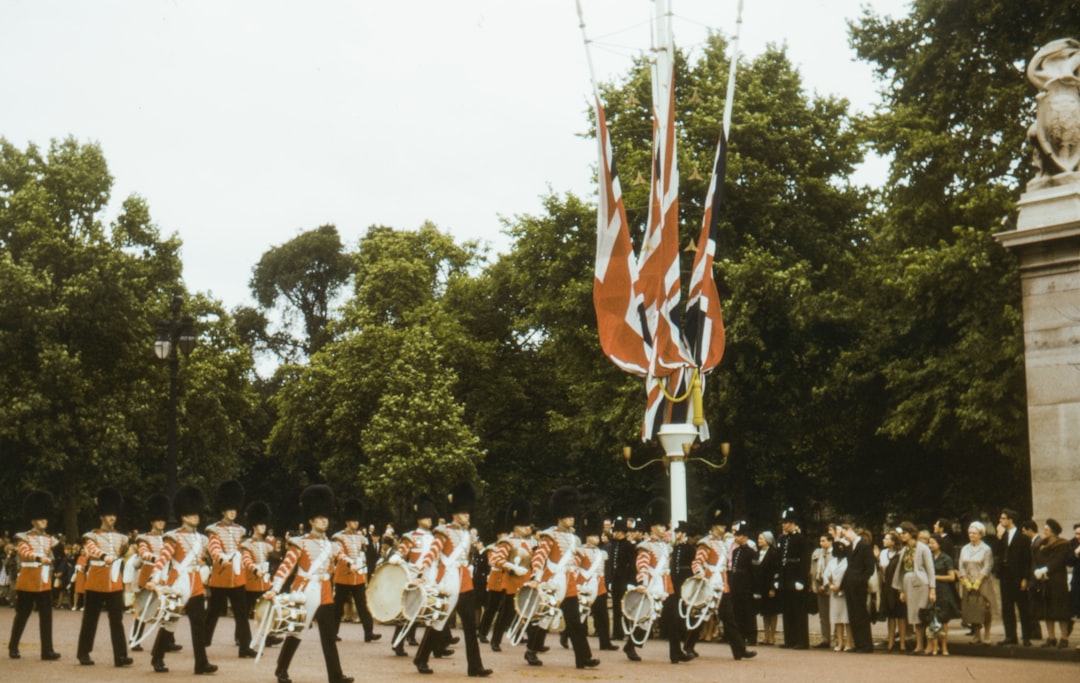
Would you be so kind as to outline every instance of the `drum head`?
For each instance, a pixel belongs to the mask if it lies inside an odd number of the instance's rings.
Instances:
[[[540,595],[538,589],[528,586],[522,586],[515,595],[515,606],[516,610],[519,615],[533,615],[539,606]]]
[[[372,577],[367,590],[367,601],[369,610],[373,618],[383,623],[390,623],[402,618],[404,604],[409,582],[407,571],[399,565],[391,564],[383,564],[378,567]],[[422,593],[418,590],[409,592]]]
[[[273,600],[265,599],[259,599],[256,604],[254,612],[254,617],[257,624],[261,624],[266,617],[267,619],[267,613],[272,611],[274,607]]]
[[[681,587],[680,594],[683,603],[694,608],[703,608],[708,602],[712,593],[712,589],[707,580],[695,577],[692,577],[685,580]]]
[[[159,596],[156,591],[143,589],[138,592],[135,598],[135,614],[142,621],[152,621],[161,608]]]
[[[626,593],[623,598],[622,604],[624,617],[636,621],[634,622],[652,619],[653,606],[653,602],[646,592],[642,592],[634,590]]]

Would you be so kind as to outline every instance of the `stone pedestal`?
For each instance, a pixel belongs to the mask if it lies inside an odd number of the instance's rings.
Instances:
[[[1057,519],[1068,532],[1074,523],[1080,522],[1080,183],[1042,185],[1025,193],[1020,198],[1017,229],[997,234],[996,239],[1019,256],[1022,287],[1031,475],[1033,492],[1034,518],[1040,525],[1048,516]]]

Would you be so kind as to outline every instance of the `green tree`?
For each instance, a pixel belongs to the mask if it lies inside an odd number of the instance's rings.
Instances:
[[[131,492],[164,483],[164,419],[168,371],[155,364],[153,353],[154,321],[163,316],[174,292],[180,291],[179,239],[161,237],[142,198],[130,196],[108,230],[100,223],[112,183],[101,148],[69,139],[52,142],[46,154],[31,144],[24,152],[0,138],[0,313],[0,448],[5,462],[0,482],[14,492],[36,487],[52,490],[64,507],[64,530],[76,537],[80,510],[91,509],[94,491],[106,482]],[[199,423],[182,422],[183,453],[205,455],[214,471],[236,465],[227,447],[235,440],[237,421],[243,413],[244,380],[250,364],[239,352],[224,350],[236,337],[223,325],[206,323],[191,363],[182,370],[182,379],[196,391],[214,392],[183,403],[184,416]],[[10,516],[20,501],[10,496],[2,504]],[[212,309],[208,302],[199,302],[197,313]]]
[[[316,229],[304,232],[284,244],[273,247],[263,254],[258,264],[254,267],[249,286],[257,301],[263,309],[272,309],[282,299],[291,307],[285,310],[286,322],[292,314],[300,316],[304,337],[299,346],[305,355],[311,355],[329,340],[327,326],[330,319],[330,311],[336,292],[347,283],[352,271],[352,263],[345,251],[336,227],[332,225],[323,225]],[[265,319],[250,318],[250,312],[244,312],[245,330],[256,333],[267,346],[285,359],[290,351],[281,338],[267,333]]]
[[[892,159],[889,182],[882,196],[880,218],[869,224],[871,239],[862,254],[843,308],[862,325],[858,340],[841,356],[827,391],[854,408],[856,442],[848,457],[834,460],[838,486],[851,491],[886,491],[880,496],[865,495],[854,503],[876,515],[898,509],[929,516],[944,512],[960,515],[1006,504],[1029,508],[1020,288],[1015,260],[991,238],[1003,225],[1029,172],[1024,147],[1025,129],[1033,117],[1034,91],[1023,76],[1026,63],[1040,44],[1080,30],[1075,13],[1060,3],[1007,0],[973,3],[915,0],[908,16],[889,20],[867,11],[852,27],[851,40],[860,57],[873,64],[884,86],[882,107],[865,127],[871,143]],[[934,476],[912,477],[911,472],[932,472]],[[864,485],[854,487],[855,470]]]

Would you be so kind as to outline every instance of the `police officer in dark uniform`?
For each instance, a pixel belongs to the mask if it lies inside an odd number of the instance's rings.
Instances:
[[[734,544],[731,551],[728,579],[735,620],[748,645],[757,645],[757,619],[754,607],[753,591],[754,583],[753,570],[757,552],[749,542],[749,522],[740,521],[733,524]]]
[[[613,523],[613,536],[606,569],[606,577],[608,581],[608,588],[612,601],[612,641],[620,641],[624,639],[622,612],[622,601],[628,586],[634,579],[635,573],[636,549],[633,543],[627,539],[628,523],[625,518],[619,517]]]
[[[811,550],[798,525],[797,511],[791,506],[782,511],[781,519],[782,535],[778,543],[778,550],[780,557],[778,594],[783,618],[784,642],[780,647],[802,650],[809,649],[808,607],[807,602]]]
[[[670,563],[670,570],[675,596],[681,596],[681,590],[683,582],[694,574],[692,565],[696,552],[696,547],[689,538],[691,531],[689,524],[685,521],[679,521],[676,526],[673,546]],[[691,637],[686,628],[686,619],[675,619],[680,640],[685,644],[687,654],[694,658],[698,655],[693,649],[697,639]],[[700,627],[694,631],[699,631]]]

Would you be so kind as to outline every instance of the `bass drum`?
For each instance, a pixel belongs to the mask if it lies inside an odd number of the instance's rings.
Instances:
[[[410,583],[408,573],[402,565],[384,563],[378,567],[372,576],[367,589],[367,602],[369,611],[374,619],[385,624],[396,624],[406,620],[405,609],[405,599]]]

